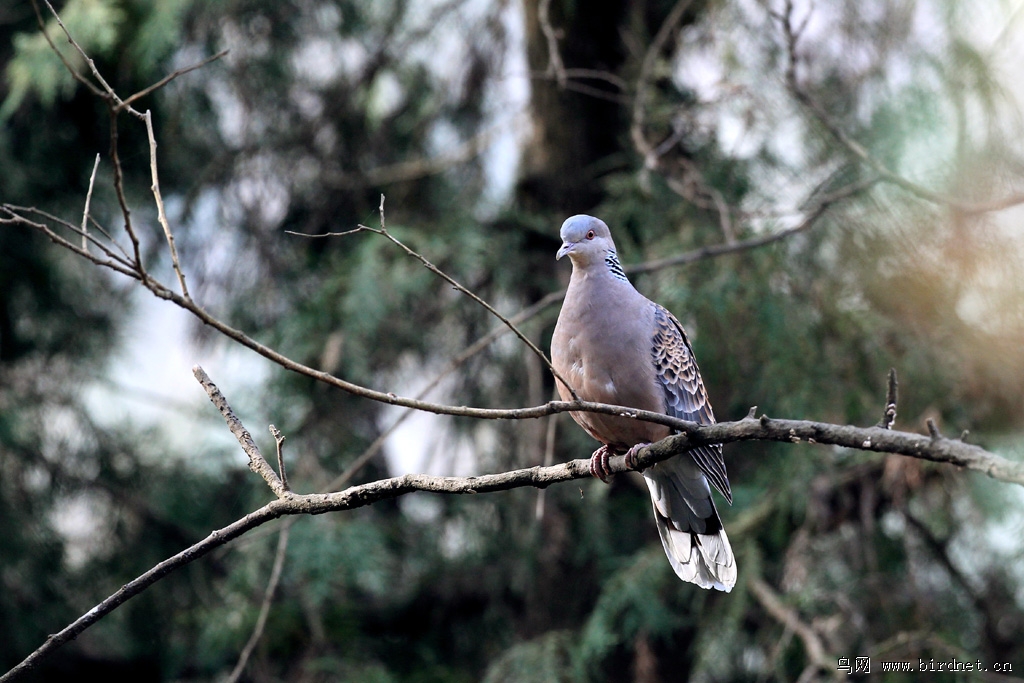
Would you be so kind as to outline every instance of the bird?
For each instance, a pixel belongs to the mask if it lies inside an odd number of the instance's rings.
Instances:
[[[561,244],[555,260],[567,256],[573,265],[570,280],[552,337],[551,356],[553,370],[584,400],[662,413],[701,424],[712,424],[716,421],[688,338],[680,322],[664,307],[646,298],[631,284],[620,263],[611,233],[605,221],[582,213],[566,219],[560,230]],[[663,548],[677,577],[701,587],[729,592],[736,583],[738,565],[712,497],[711,485],[731,504],[732,496],[720,444],[702,445],[643,470]],[[591,474],[607,483],[609,455],[624,454],[630,468],[639,449],[672,434],[670,427],[631,418],[570,410],[571,416],[587,433],[602,444],[591,456]],[[572,401],[572,391],[559,380],[555,382],[562,401]]]

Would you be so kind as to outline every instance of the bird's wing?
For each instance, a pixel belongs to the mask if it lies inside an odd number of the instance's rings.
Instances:
[[[690,345],[681,324],[670,312],[660,305],[655,304],[655,331],[652,343],[652,354],[657,378],[664,391],[667,414],[685,420],[702,424],[714,424],[716,421]],[[688,452],[711,483],[731,503],[732,497],[723,456],[721,444],[698,446]]]

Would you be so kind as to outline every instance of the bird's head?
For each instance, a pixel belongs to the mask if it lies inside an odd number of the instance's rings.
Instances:
[[[556,260],[568,255],[575,266],[584,267],[594,263],[604,263],[609,252],[615,252],[615,247],[608,226],[600,219],[587,215],[581,215],[570,216],[561,226],[560,233],[562,244],[556,255]]]

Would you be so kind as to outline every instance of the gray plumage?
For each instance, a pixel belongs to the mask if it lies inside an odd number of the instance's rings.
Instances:
[[[552,364],[584,400],[621,405],[671,415],[706,425],[716,422],[688,340],[680,323],[669,311],[640,294],[630,283],[622,270],[608,226],[597,218],[579,214],[564,221],[560,233],[563,243],[555,258],[568,255],[574,268],[552,340]],[[703,587],[729,591],[735,585],[737,573],[734,555],[711,496],[711,484],[732,502],[721,446],[703,446],[644,470],[643,474],[651,494],[658,530],[671,565],[680,578]],[[603,479],[601,462],[609,453],[620,454],[669,436],[670,428],[628,418],[572,411],[573,420],[603,445],[593,455],[592,471]],[[572,400],[568,391],[559,381],[558,390],[563,400]]]

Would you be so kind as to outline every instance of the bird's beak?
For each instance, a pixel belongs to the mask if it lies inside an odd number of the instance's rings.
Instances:
[[[572,242],[564,242],[561,247],[556,254],[556,260],[560,259],[564,256],[571,252],[576,243]]]

